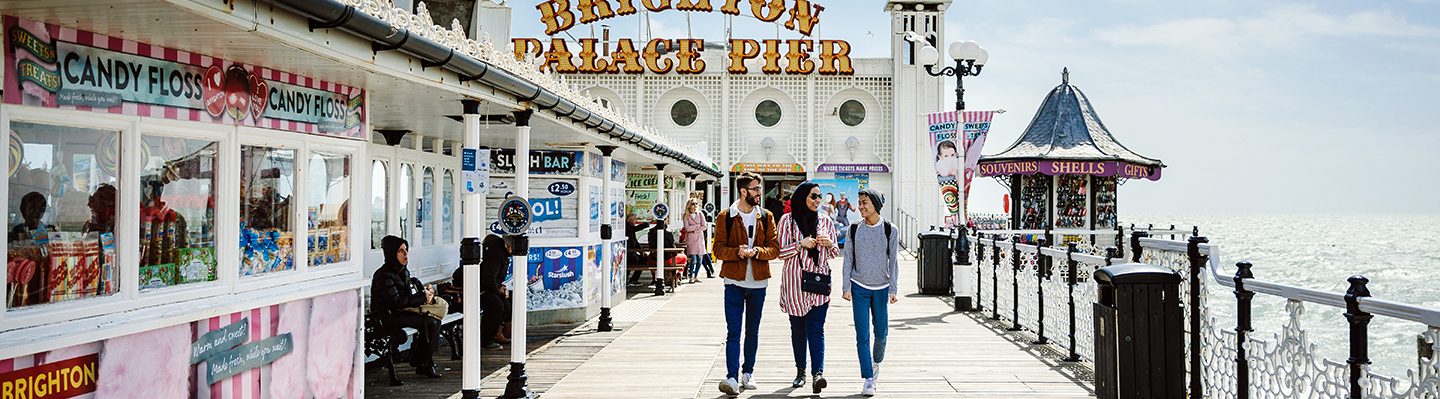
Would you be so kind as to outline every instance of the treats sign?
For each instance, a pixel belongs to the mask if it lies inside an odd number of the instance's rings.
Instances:
[[[705,46],[703,39],[654,39],[637,45],[631,38],[619,38],[612,47],[609,39],[579,38],[578,64],[565,39],[550,38],[550,48],[546,50],[542,41],[534,38],[516,38],[512,41],[516,58],[522,60],[529,54],[543,58],[540,71],[551,69],[559,73],[614,74],[666,73],[693,74],[703,73],[707,64],[699,56]],[[801,75],[815,73],[826,75],[853,75],[849,43],[843,40],[781,39],[756,40],[735,38],[728,41],[729,74],[745,74],[749,72],[746,60],[762,59],[761,72],[768,75],[784,74]],[[710,0],[574,0],[556,0],[547,0],[536,5],[547,35],[555,35],[580,24],[589,24],[617,17],[637,14],[640,10],[635,3],[652,13],[672,10],[690,12],[712,12],[717,10]],[[724,15],[738,16],[742,15],[741,2],[748,4],[748,16],[768,23],[778,23],[784,18],[783,27],[809,37],[820,22],[820,15],[825,7],[807,0],[715,0]],[[819,61],[811,59],[811,52],[818,52]],[[667,53],[672,53],[674,58],[661,58]],[[782,46],[785,65],[782,69]]]

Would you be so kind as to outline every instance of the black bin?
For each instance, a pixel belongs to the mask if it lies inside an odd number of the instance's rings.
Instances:
[[[1095,385],[1097,399],[1185,398],[1184,332],[1182,322],[1182,309],[1178,290],[1181,277],[1169,269],[1138,263],[1131,263],[1101,268],[1093,275],[1098,284],[1097,301],[1094,305],[1095,339]]]
[[[951,239],[948,233],[938,230],[932,230],[919,234],[919,251],[917,277],[917,283],[921,294],[930,295],[946,295],[950,293],[952,281],[951,256]]]

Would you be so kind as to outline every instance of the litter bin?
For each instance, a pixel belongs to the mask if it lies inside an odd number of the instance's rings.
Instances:
[[[1184,333],[1182,323],[1183,310],[1177,294],[1181,276],[1165,268],[1136,263],[1099,268],[1094,277],[1098,284],[1097,301],[1094,305],[1095,339],[1095,385],[1097,398],[1104,399],[1135,398],[1185,398]]]
[[[919,234],[920,247],[918,263],[917,280],[921,294],[930,295],[949,295],[952,281],[950,237],[946,232],[938,230],[932,230]]]

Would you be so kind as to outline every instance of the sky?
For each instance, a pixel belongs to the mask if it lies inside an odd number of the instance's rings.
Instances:
[[[984,153],[993,155],[1008,147],[1027,126],[1044,96],[1060,82],[1060,69],[1069,67],[1072,82],[1089,97],[1102,120],[1119,141],[1142,155],[1163,160],[1166,165],[1161,181],[1131,181],[1120,188],[1120,212],[1357,214],[1440,213],[1440,21],[1440,0],[1294,3],[1210,0],[1184,2],[1024,0],[956,1],[946,12],[947,40],[974,39],[988,50],[991,60],[979,76],[965,78],[967,109],[1006,109],[994,122]],[[815,0],[825,7],[816,37],[849,40],[855,58],[889,58],[889,18],[879,0]],[[724,19],[719,12],[687,14],[673,10],[649,16],[654,37],[724,40]],[[545,37],[535,0],[510,1],[514,37]],[[1003,187],[989,179],[977,179],[970,197],[970,212],[1000,212]],[[775,38],[776,27],[750,18],[734,19],[735,38]],[[609,19],[615,36],[635,37],[641,17]],[[578,25],[568,32],[576,37],[589,36],[590,25]],[[797,36],[782,29],[780,38]]]

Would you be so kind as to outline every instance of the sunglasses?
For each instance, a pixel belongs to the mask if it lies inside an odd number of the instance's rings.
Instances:
[[[818,194],[810,194],[809,197],[811,199],[820,199],[822,196]]]

